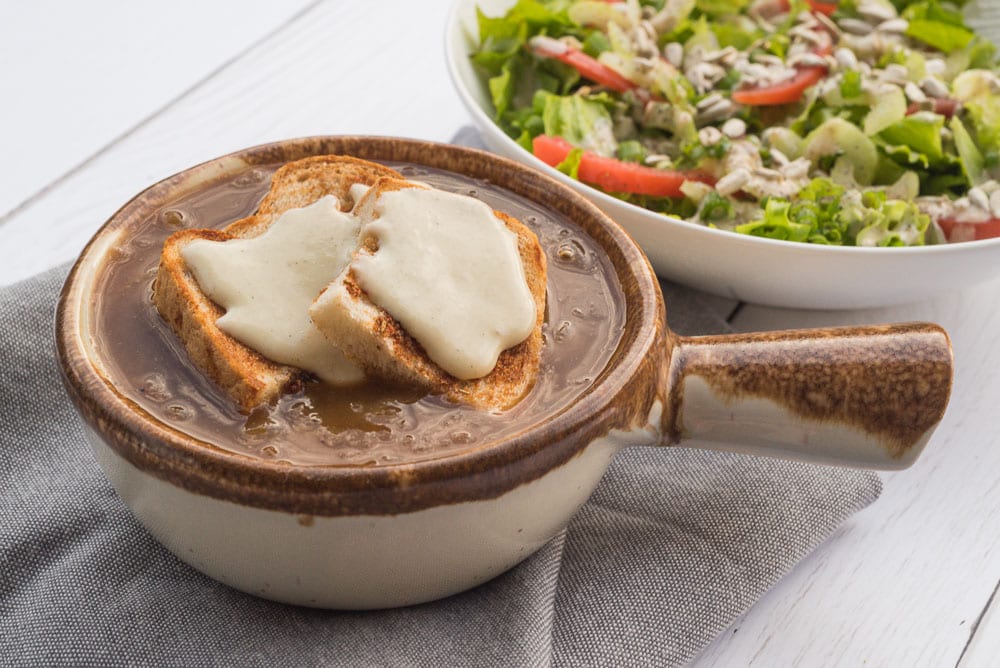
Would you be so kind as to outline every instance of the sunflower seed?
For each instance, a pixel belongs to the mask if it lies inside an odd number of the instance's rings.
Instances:
[[[644,74],[652,71],[655,65],[655,61],[650,58],[637,55],[633,60],[633,63],[640,74]]]
[[[991,207],[989,198],[983,190],[977,187],[973,187],[968,192],[969,201],[974,205],[984,210],[989,211]]]
[[[648,165],[654,165],[658,163],[668,163],[673,161],[670,156],[662,154],[650,154],[644,159],[644,163]]]
[[[815,26],[817,22],[811,11],[806,10],[799,13],[796,18],[796,22],[800,24],[804,24],[808,26]]]
[[[897,85],[901,87],[905,85],[909,81],[908,76],[908,71],[904,66],[897,64],[891,64],[876,74],[881,81]]]
[[[677,42],[669,42],[664,49],[664,54],[668,61],[675,67],[679,68],[682,66],[684,58],[684,50],[683,45]]]
[[[641,20],[639,24],[640,27],[645,33],[648,38],[655,41],[657,38],[657,31],[648,20]]]
[[[947,69],[947,64],[943,59],[937,58],[930,58],[926,60],[925,67],[928,74],[935,75],[943,75]]]
[[[736,118],[732,118],[724,123],[721,129],[723,134],[731,138],[738,138],[744,136],[746,133],[747,128],[746,124],[743,120]]]
[[[782,172],[786,178],[793,179],[806,178],[811,167],[811,162],[806,158],[798,158],[782,168]]]
[[[723,135],[716,127],[709,126],[701,129],[698,134],[700,143],[705,146],[712,146],[718,144],[723,139]]]
[[[807,67],[822,66],[828,66],[827,60],[823,57],[812,53],[805,53],[789,59],[788,64],[790,66],[803,66]]]
[[[840,81],[839,78],[829,77],[820,82],[817,87],[817,96],[823,98],[830,94],[835,90],[839,89],[840,85]],[[864,86],[863,84],[862,90],[864,90]]]
[[[894,18],[880,23],[877,27],[878,30],[884,32],[902,34],[906,32],[909,26],[909,22],[907,20],[900,18]]]
[[[872,26],[867,22],[851,18],[844,18],[839,21],[840,28],[845,32],[857,35],[864,35],[869,34],[872,30]]]
[[[856,68],[858,63],[857,58],[852,50],[845,48],[838,48],[834,55],[837,62],[841,67],[847,70],[852,70]]]
[[[553,57],[565,54],[569,47],[563,42],[547,36],[540,35],[532,38],[529,43],[533,51],[543,56]]]
[[[724,77],[726,73],[725,69],[717,65],[705,62],[701,62],[686,70],[685,74],[696,90],[700,93],[704,93],[711,89],[715,83]]]
[[[771,148],[770,153],[773,160],[779,167],[783,167],[789,164],[789,159],[783,152],[776,148]]]
[[[764,167],[760,167],[754,170],[754,174],[761,177],[768,179],[779,179],[782,177],[782,173],[777,170]]]
[[[950,91],[947,85],[939,79],[932,77],[926,77],[920,81],[920,88],[928,95],[935,98],[944,98],[950,96]]]
[[[806,41],[816,45],[820,44],[822,39],[817,32],[804,26],[797,26],[789,30],[788,34],[794,37],[798,37]]]
[[[711,62],[720,61],[724,61],[728,58],[730,58],[738,53],[738,52],[735,48],[730,46],[723,49],[709,52],[705,54],[704,59]]]
[[[754,60],[758,63],[766,65],[783,65],[784,63],[782,59],[774,55],[773,54],[754,54]]]
[[[897,16],[895,11],[890,7],[877,2],[862,2],[857,7],[857,12],[872,22],[877,23],[892,19]]]
[[[729,100],[723,99],[714,105],[698,112],[698,120],[703,123],[713,122],[731,116],[735,109],[735,105]]]
[[[769,68],[765,65],[748,62],[737,64],[736,70],[746,77],[757,79],[766,78],[769,74]]]
[[[838,25],[830,18],[818,12],[815,16],[818,22],[829,32],[833,35],[838,37],[842,35],[842,31]]]
[[[728,196],[738,191],[749,182],[751,175],[749,171],[745,168],[739,168],[722,177],[716,184],[716,191],[723,196]]]
[[[927,101],[927,97],[921,89],[914,82],[907,82],[904,88],[904,92],[907,98],[911,101],[920,104]]]
[[[696,109],[701,110],[706,109],[725,99],[722,94],[715,92],[705,97],[696,104]]]

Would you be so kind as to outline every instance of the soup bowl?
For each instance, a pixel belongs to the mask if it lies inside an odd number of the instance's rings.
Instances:
[[[948,336],[934,324],[912,324],[683,338],[668,330],[660,287],[645,256],[627,234],[585,198],[537,171],[485,152],[415,140],[372,137],[312,137],[246,149],[197,166],[154,185],[123,206],[90,241],[67,278],[57,310],[57,351],[65,386],[83,421],[84,433],[108,479],[136,517],[166,548],[195,568],[235,588],[276,601],[325,608],[364,609],[411,605],[469,589],[516,565],[560,531],[589,496],[616,453],[626,446],[691,446],[869,468],[901,469],[914,461],[944,413],[951,387],[952,361]],[[568,403],[511,435],[421,461],[370,466],[292,465],[228,451],[155,416],[122,385],[105,350],[128,342],[108,342],[94,311],[105,290],[149,288],[145,286],[110,286],[100,279],[138,227],[179,197],[218,182],[236,179],[259,168],[322,154],[342,154],[375,161],[416,164],[478,179],[559,214],[596,243],[611,269],[606,280],[617,283],[626,316],[619,341],[603,370]]]

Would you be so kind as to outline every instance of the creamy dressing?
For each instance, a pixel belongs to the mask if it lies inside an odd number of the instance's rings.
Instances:
[[[317,295],[346,267],[358,243],[359,221],[352,215],[340,212],[337,197],[327,196],[306,207],[286,211],[259,237],[222,241],[195,240],[182,248],[181,255],[203,291],[227,312],[216,321],[220,329],[269,359],[313,372],[322,380],[339,386],[363,381],[363,372],[351,362],[316,329],[308,315],[308,308]]]
[[[364,207],[378,218],[362,221],[362,235],[372,234],[378,241],[378,250],[372,254],[360,253],[351,264],[358,282],[369,298],[396,319],[421,344],[433,362],[458,379],[482,378],[493,369],[501,352],[527,338],[536,324],[535,304],[527,285],[517,247],[517,238],[486,204],[469,197],[427,188],[409,188],[382,193],[373,207]]]

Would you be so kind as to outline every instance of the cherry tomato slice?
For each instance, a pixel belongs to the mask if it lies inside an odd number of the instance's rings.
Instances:
[[[625,193],[662,197],[684,197],[681,186],[685,181],[697,180],[714,185],[714,178],[701,171],[662,170],[599,155],[585,150],[581,157],[578,173],[579,181],[595,185],[608,192]],[[533,139],[533,152],[536,157],[553,167],[562,162],[575,147],[563,138],[540,135]]]
[[[774,106],[796,102],[801,99],[805,90],[819,82],[826,75],[827,71],[826,67],[815,66],[798,68],[796,75],[789,79],[770,86],[749,88],[732,92],[732,98],[736,103],[752,106]]]
[[[992,219],[979,223],[959,222],[952,219],[941,219],[938,223],[949,242],[972,241],[1000,237],[1000,219]]]

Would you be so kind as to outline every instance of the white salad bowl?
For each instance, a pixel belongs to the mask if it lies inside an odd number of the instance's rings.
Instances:
[[[621,225],[645,251],[658,276],[736,300],[781,307],[823,309],[857,309],[912,302],[955,291],[1000,276],[1000,238],[934,246],[883,248],[822,246],[743,235],[671,218],[622,201],[573,179],[542,162],[511,139],[494,122],[492,105],[487,87],[474,68],[469,57],[478,42],[476,7],[489,16],[500,16],[515,3],[511,0],[457,0],[451,11],[445,35],[446,56],[453,82],[489,149],[540,170],[579,191]],[[966,8],[971,22],[992,41],[1000,43],[1000,3],[977,1]]]

